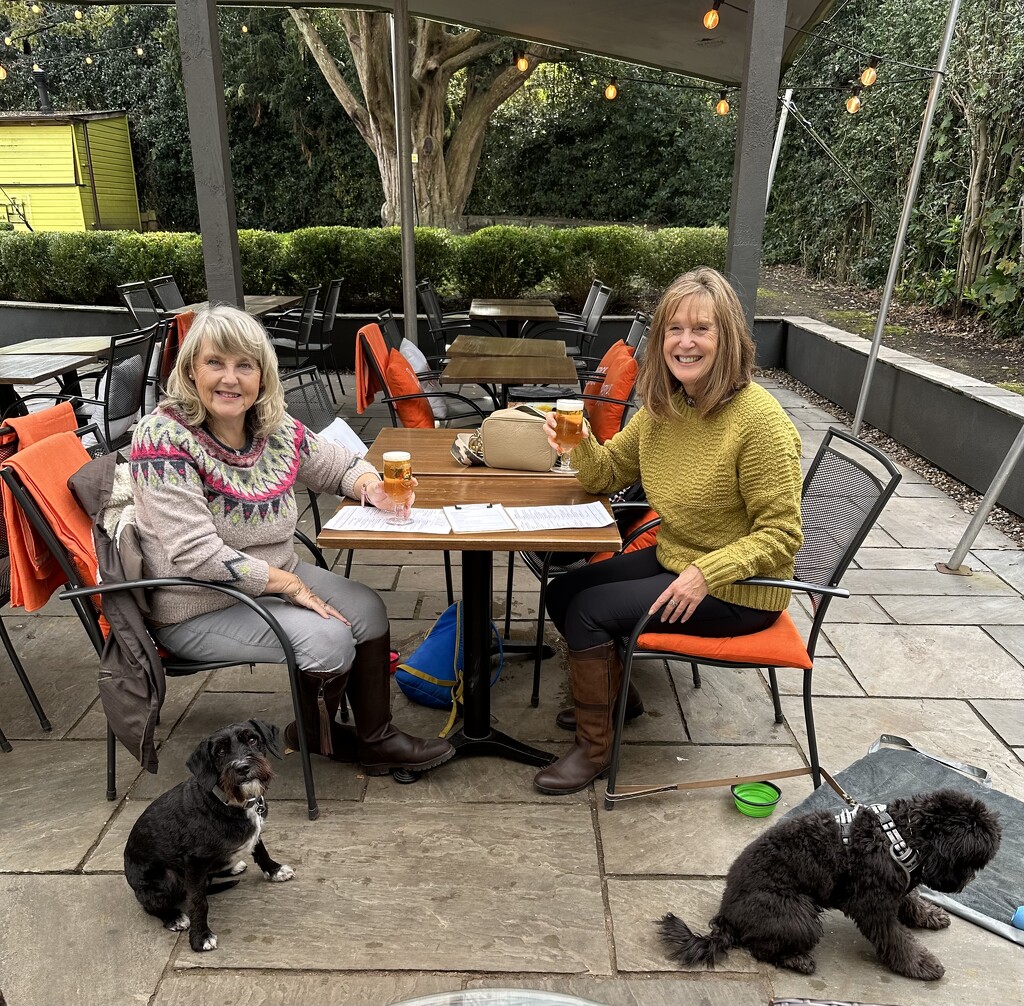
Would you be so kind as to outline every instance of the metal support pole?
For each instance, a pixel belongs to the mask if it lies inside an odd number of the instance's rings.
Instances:
[[[961,575],[970,575],[972,571],[967,567],[961,566],[965,557],[996,503],[999,496],[1024,451],[1024,427],[1022,427],[1010,448],[972,519],[947,563],[936,563],[936,567],[940,572]]]
[[[395,0],[392,21],[392,63],[398,164],[404,327],[404,335],[418,345],[417,330],[414,199],[414,185],[412,167],[412,137],[410,99],[409,32],[408,0]]]
[[[852,428],[853,435],[858,437],[863,421],[875,366],[902,258],[911,215],[914,206],[925,159],[928,141],[947,61],[961,0],[951,0],[950,8],[936,66],[932,73],[932,80],[909,182],[878,315],[876,321]]]
[[[772,189],[774,178],[780,154],[781,146],[790,108],[794,88],[788,88],[784,95],[772,153],[768,175],[766,199],[766,213]]]

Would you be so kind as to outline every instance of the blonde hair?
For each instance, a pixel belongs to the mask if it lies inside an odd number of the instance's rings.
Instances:
[[[207,421],[207,411],[200,398],[193,377],[195,362],[205,338],[214,353],[252,357],[260,371],[260,387],[258,397],[246,414],[247,429],[254,438],[265,437],[281,426],[285,416],[285,399],[278,372],[277,357],[265,329],[255,318],[243,311],[229,305],[218,305],[198,311],[181,346],[167,384],[165,402],[178,410],[190,425],[201,426]]]
[[[684,389],[668,368],[663,350],[666,329],[684,297],[693,297],[697,309],[705,308],[711,311],[717,336],[716,354],[709,373],[694,401],[700,417],[707,417],[719,409],[753,379],[755,349],[741,304],[731,284],[716,269],[701,267],[676,278],[665,291],[658,304],[653,317],[646,354],[637,381],[637,392],[648,412],[661,420],[679,416],[677,394]]]

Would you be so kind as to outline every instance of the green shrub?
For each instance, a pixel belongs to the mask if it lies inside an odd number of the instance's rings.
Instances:
[[[13,231],[14,227],[13,223],[10,221],[3,220],[5,221],[0,221],[0,231]]]
[[[656,292],[664,290],[677,276],[699,266],[708,266],[724,271],[728,231],[722,227],[688,228],[667,228],[648,234],[643,266],[644,277],[651,289]]]
[[[638,288],[642,285],[643,250],[650,235],[640,228],[620,226],[570,228],[556,232],[554,262],[551,279],[556,290],[565,295],[570,304],[582,305],[594,279],[599,278],[612,289],[609,309],[628,308],[635,306]]]
[[[462,300],[469,301],[476,297],[499,298],[513,298],[522,296],[539,286],[554,265],[553,231],[545,227],[527,228],[507,226],[493,226],[482,229],[471,235],[459,239],[454,282]]]

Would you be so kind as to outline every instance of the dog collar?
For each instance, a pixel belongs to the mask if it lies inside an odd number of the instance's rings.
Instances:
[[[902,836],[884,804],[872,804],[865,807],[875,814],[881,824],[882,830],[889,843],[889,851],[892,858],[905,872],[909,886],[912,872],[919,866],[919,857]],[[839,825],[843,846],[849,846],[852,823],[857,814],[865,805],[858,804],[853,807],[845,809],[834,817]]]
[[[254,809],[258,816],[265,819],[268,815],[268,806],[266,800],[262,795],[250,798],[241,804],[236,804],[230,803],[227,797],[219,786],[213,786],[212,793],[226,806],[230,806],[237,807],[246,811]]]

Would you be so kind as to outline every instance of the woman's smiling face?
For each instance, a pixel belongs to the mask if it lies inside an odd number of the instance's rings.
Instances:
[[[717,353],[718,337],[715,316],[707,297],[691,294],[681,299],[673,315],[668,319],[663,341],[663,355],[669,370],[691,396],[699,393],[711,371]]]
[[[211,429],[243,429],[246,412],[255,402],[259,394],[260,368],[254,358],[215,351],[204,336],[193,363],[194,380],[197,392],[208,414],[207,422]]]

